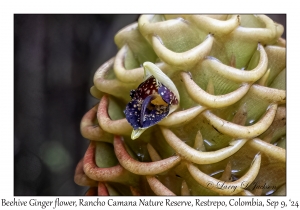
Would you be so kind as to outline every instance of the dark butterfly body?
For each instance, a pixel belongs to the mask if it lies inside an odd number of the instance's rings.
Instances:
[[[130,92],[131,100],[127,105],[124,112],[128,121],[134,129],[142,128],[146,128],[155,124],[162,120],[162,119],[168,115],[170,105],[178,104],[178,101],[175,96],[173,92],[171,92],[168,88],[158,81],[152,76],[145,81],[139,85],[137,89]]]

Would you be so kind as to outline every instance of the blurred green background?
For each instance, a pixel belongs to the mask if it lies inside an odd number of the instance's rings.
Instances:
[[[83,195],[88,188],[75,185],[73,180],[75,168],[78,162],[83,156],[88,145],[88,141],[81,136],[79,127],[82,116],[98,101],[89,94],[89,90],[92,85],[93,76],[98,67],[116,54],[117,48],[114,43],[114,35],[122,28],[138,19],[138,15],[124,15],[118,14],[94,15],[78,14],[74,15],[46,14],[14,14],[14,21],[14,195],[57,195]],[[273,20],[286,26],[286,15],[269,15]],[[284,32],[283,38],[287,37]]]

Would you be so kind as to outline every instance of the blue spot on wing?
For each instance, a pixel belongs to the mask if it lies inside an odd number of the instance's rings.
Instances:
[[[129,122],[134,129],[142,128],[146,128],[156,124],[168,115],[169,111],[169,106],[155,105],[151,104],[151,101],[152,97],[150,96],[143,101],[143,105],[141,106],[139,102],[137,100],[133,100],[128,103],[124,112],[126,116],[127,121]]]
[[[143,126],[143,123],[145,119],[146,110],[148,106],[151,106],[151,104],[149,104],[151,101],[153,97],[153,96],[150,95],[146,97],[142,104],[141,110],[141,114],[140,121],[141,126]]]
[[[138,129],[140,126],[140,117],[141,113],[138,109],[138,102],[137,100],[133,100],[128,103],[124,112],[127,120],[131,125],[134,129]]]
[[[171,96],[170,98],[171,94],[170,96],[171,91],[163,85],[158,89],[158,93],[166,103],[170,104],[171,102]]]
[[[178,99],[177,101],[176,97],[172,91],[163,85],[162,86],[158,88],[158,93],[166,103],[171,104],[176,104],[178,103]]]
[[[155,108],[151,110],[150,109],[146,109],[144,116],[145,119],[143,123],[143,128],[145,128],[156,124],[168,115],[169,111],[169,106],[165,107],[164,108],[163,110],[158,108],[160,108],[163,106],[155,106]]]

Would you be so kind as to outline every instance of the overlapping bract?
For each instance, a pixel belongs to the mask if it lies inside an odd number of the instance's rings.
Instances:
[[[99,104],[92,108],[83,118],[81,126],[82,135],[92,141],[83,159],[77,167],[75,178],[76,183],[91,187],[88,194],[111,195],[121,194],[126,195],[221,195],[264,195],[273,193],[284,194],[286,174],[285,153],[285,112],[286,94],[285,87],[286,57],[285,41],[280,38],[284,28],[264,15],[142,15],[138,21],[121,30],[115,37],[115,41],[120,50],[116,56],[101,66],[95,74],[94,85],[91,89],[91,94],[100,100]],[[140,66],[147,61],[154,63],[173,81],[180,95],[179,109],[143,133],[133,142],[130,137],[133,128],[126,119],[123,112],[131,100],[130,91],[136,89],[143,81],[144,69]],[[221,190],[217,187],[221,180],[229,186],[239,186],[236,190]],[[208,188],[207,183],[212,183],[213,187]],[[270,186],[259,188],[254,186]]]

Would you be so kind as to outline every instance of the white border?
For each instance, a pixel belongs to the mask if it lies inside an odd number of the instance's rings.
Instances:
[[[299,142],[298,134],[299,128],[299,102],[297,98],[299,95],[299,47],[299,12],[297,9],[296,1],[292,2],[282,1],[270,1],[254,0],[246,2],[244,1],[182,1],[164,1],[158,0],[146,1],[142,3],[138,1],[114,1],[110,0],[103,4],[103,1],[64,1],[60,0],[48,1],[36,1],[2,1],[1,6],[1,12],[0,25],[1,33],[0,44],[1,48],[0,53],[1,67],[0,71],[1,87],[1,117],[1,130],[0,163],[2,167],[0,182],[1,189],[0,194],[0,199],[13,199],[13,109],[14,105],[13,100],[13,55],[13,14],[16,13],[181,13],[185,12],[194,13],[236,13],[240,12],[245,13],[278,13],[287,14],[287,110],[287,169],[287,196],[274,199],[279,201],[283,200],[288,203],[288,199],[297,200],[297,193],[300,188],[298,179],[300,171],[299,162]],[[55,200],[55,197],[38,197],[38,199],[51,200]],[[63,199],[77,200],[81,197],[63,197]],[[27,200],[31,197],[17,197],[17,199]],[[216,200],[227,200],[229,197],[220,197]],[[193,200],[196,198],[185,197],[185,200]],[[266,197],[261,197],[260,200],[266,200]],[[166,198],[150,198],[154,200]],[[24,209],[30,209],[33,207],[25,207]],[[12,161],[6,161],[8,157]],[[88,209],[86,208],[75,208],[78,209]],[[121,208],[131,209],[126,207]]]

